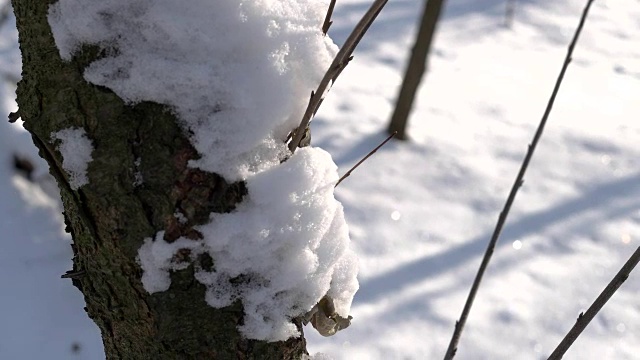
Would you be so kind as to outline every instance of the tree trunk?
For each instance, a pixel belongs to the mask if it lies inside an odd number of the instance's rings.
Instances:
[[[515,14],[516,0],[506,0],[505,17],[505,27],[510,28],[512,27],[514,20]]]
[[[247,192],[243,182],[228,184],[221,176],[188,167],[187,162],[198,157],[173,115],[162,105],[154,103],[126,104],[110,90],[87,83],[83,77],[83,68],[102,55],[98,47],[87,45],[69,62],[63,62],[55,45],[47,19],[48,6],[55,0],[13,0],[23,60],[23,75],[17,90],[19,112],[41,155],[49,164],[51,173],[59,184],[67,227],[73,238],[73,269],[66,275],[84,295],[88,314],[101,329],[106,359],[299,359],[306,353],[304,336],[273,343],[244,339],[236,328],[243,320],[243,309],[240,301],[219,310],[205,303],[205,287],[193,279],[194,265],[171,274],[171,288],[167,291],[148,295],[141,283],[141,270],[136,261],[137,253],[145,238],[153,237],[158,231],[165,231],[165,240],[170,242],[182,236],[196,240],[202,236],[193,228],[208,221],[210,212],[230,212]],[[92,159],[88,167],[88,184],[74,190],[62,165],[62,155],[56,148],[51,134],[71,127],[84,129],[93,146]],[[205,268],[212,267],[211,257],[203,256],[194,263]],[[178,222],[173,214],[178,210],[187,217],[186,223]],[[136,180],[141,176],[144,180],[142,185]]]
[[[409,114],[412,108],[416,92],[426,69],[426,62],[438,20],[445,0],[426,0],[425,7],[417,37],[412,52],[411,56],[403,81],[394,112],[387,131],[391,134],[397,131],[396,138],[402,140],[407,139],[406,128]]]

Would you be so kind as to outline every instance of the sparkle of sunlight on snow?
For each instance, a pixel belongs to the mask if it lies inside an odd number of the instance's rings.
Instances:
[[[536,353],[540,353],[542,350],[542,345],[540,343],[536,343],[534,346],[534,350]]]
[[[391,213],[391,215],[390,216],[392,220],[397,221],[401,218],[401,213],[399,211],[395,210]]]
[[[616,326],[616,330],[621,333],[624,333],[626,329],[626,327],[624,323],[620,323]]]
[[[621,237],[621,239],[622,243],[627,244],[629,244],[631,242],[631,238],[630,234],[623,234]]]
[[[519,240],[515,240],[512,245],[512,247],[516,250],[520,250],[522,247],[522,242]]]

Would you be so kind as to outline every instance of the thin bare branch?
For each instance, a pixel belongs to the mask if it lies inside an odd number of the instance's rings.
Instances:
[[[370,152],[341,177],[335,185],[336,188],[344,179],[351,175],[351,173],[365,161],[376,152],[383,146],[393,137],[398,133],[396,132],[395,132],[390,135],[380,144]]]
[[[467,299],[461,315],[455,326],[454,332],[444,358],[446,360],[453,359],[457,350],[457,346],[463,329],[473,303],[481,281],[495,248],[497,242],[509,212],[518,190],[522,185],[524,181],[524,175],[543,131],[566,71],[572,59],[572,54],[587,16],[588,12],[593,0],[588,0],[587,4],[584,10],[579,24],[577,28],[572,41],[569,46],[565,59],[543,116],[538,126],[537,130],[529,147],[518,174],[514,182],[504,207],[500,214],[494,231],[483,258]]]
[[[624,283],[640,260],[640,246],[634,252],[620,270],[605,288],[585,313],[580,314],[575,324],[560,343],[553,353],[549,356],[548,360],[557,360],[561,359],[565,353],[590,322],[617,290]]]
[[[300,124],[294,133],[292,141],[289,144],[289,148],[292,153],[296,150],[312,117],[317,111],[327,90],[335,81],[352,58],[352,54],[360,41],[368,29],[379,13],[386,4],[388,0],[375,0],[351,33],[338,53],[319,84],[304,114]]]
[[[333,22],[331,19],[332,15],[336,2],[336,0],[331,0],[322,28],[323,34],[325,34],[326,35],[330,27]]]

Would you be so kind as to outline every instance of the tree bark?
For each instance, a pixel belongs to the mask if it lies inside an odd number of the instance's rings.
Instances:
[[[426,0],[426,2],[417,37],[413,47],[411,57],[405,73],[394,111],[387,132],[391,134],[397,131],[396,138],[402,140],[407,139],[406,130],[409,115],[412,108],[416,92],[421,81],[426,68],[427,57],[431,46],[437,23],[445,0]]]
[[[17,90],[19,113],[42,157],[47,161],[60,189],[67,229],[73,236],[73,269],[67,275],[84,295],[88,314],[101,329],[106,359],[299,359],[306,353],[304,336],[271,343],[242,338],[236,327],[244,321],[241,302],[216,310],[205,303],[205,287],[193,279],[194,265],[171,274],[171,289],[149,295],[141,285],[141,270],[136,261],[137,252],[144,240],[164,229],[165,240],[171,242],[182,236],[198,241],[202,237],[194,227],[208,221],[210,212],[230,212],[247,192],[243,182],[228,184],[221,176],[188,167],[187,162],[198,157],[173,114],[163,105],[149,102],[132,105],[125,103],[109,89],[88,84],[83,77],[83,68],[103,55],[99,47],[88,44],[69,62],[62,61],[55,45],[47,19],[48,6],[56,0],[12,0],[18,29],[23,60],[23,74]],[[70,185],[69,176],[62,167],[62,155],[56,148],[50,134],[71,127],[84,129],[94,148],[88,168],[89,183],[74,191]],[[195,264],[207,268],[214,266],[210,257],[203,256]],[[173,214],[178,210],[186,216],[187,223],[179,223]],[[135,177],[142,175],[143,182],[139,185]]]

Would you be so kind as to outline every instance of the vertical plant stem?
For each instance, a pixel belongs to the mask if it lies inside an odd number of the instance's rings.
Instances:
[[[524,181],[524,175],[540,139],[556,98],[558,92],[567,69],[572,59],[572,54],[586,19],[589,10],[593,0],[588,0],[581,17],[580,22],[575,32],[573,39],[570,44],[565,59],[544,113],[518,173],[503,209],[500,214],[494,231],[486,250],[460,317],[456,324],[451,340],[444,358],[446,360],[452,359],[455,355],[462,331],[464,327],[485,271],[489,263],[499,237],[511,207],[515,199],[518,190],[522,185]]]

